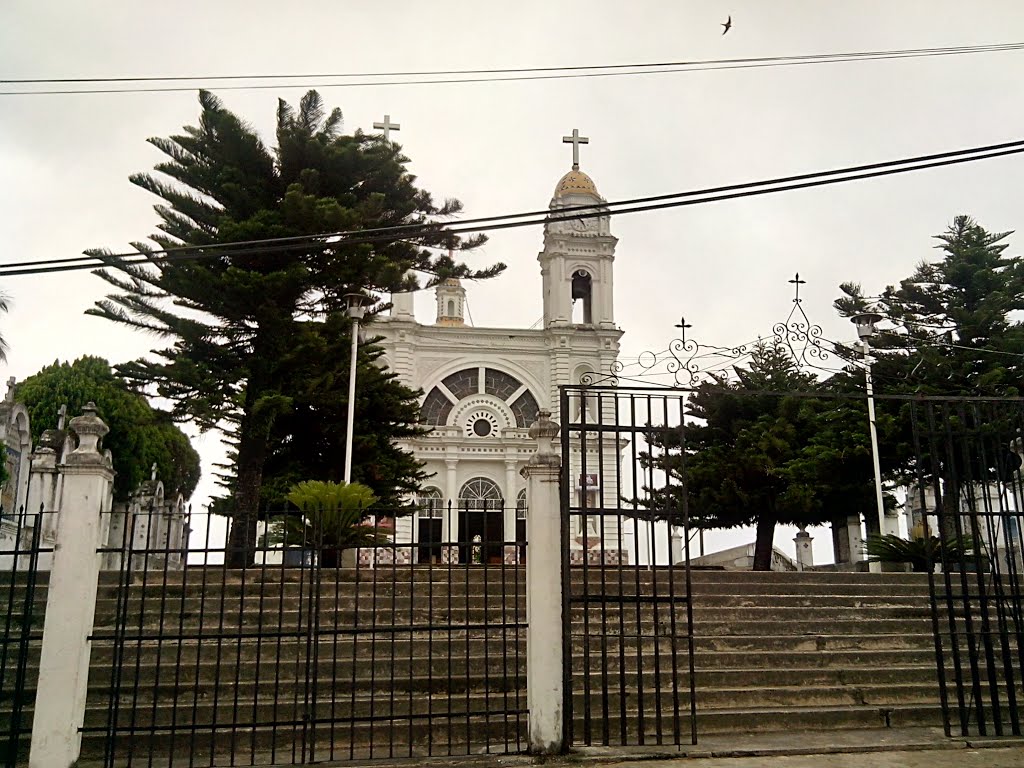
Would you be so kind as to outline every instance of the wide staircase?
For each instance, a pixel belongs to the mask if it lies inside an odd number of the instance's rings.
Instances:
[[[322,573],[317,588],[309,586],[309,569],[226,572],[212,567],[121,588],[114,573],[101,576],[83,748],[83,765],[100,758],[111,744],[120,764],[168,764],[169,756],[191,753],[195,764],[285,764],[304,760],[517,751],[526,743],[525,573],[520,567],[379,568],[375,577],[345,569]],[[830,573],[768,573],[692,571],[697,735],[942,725],[926,577],[908,574]],[[574,744],[688,743],[690,731],[684,571],[575,568],[571,578],[574,594],[592,596],[571,609]],[[636,594],[675,594],[655,611],[637,608]],[[29,653],[26,719],[29,723],[39,653]],[[40,616],[45,598],[45,582],[35,596]]]

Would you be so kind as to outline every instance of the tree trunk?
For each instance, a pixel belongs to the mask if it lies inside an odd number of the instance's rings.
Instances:
[[[762,513],[758,518],[756,530],[753,570],[758,571],[767,571],[771,570],[774,534],[776,525],[776,518],[774,514]]]
[[[237,456],[237,472],[234,511],[231,522],[226,555],[226,566],[234,568],[242,568],[254,564],[256,545],[256,534],[263,469],[267,450],[267,441],[265,437],[250,435],[243,420]]]

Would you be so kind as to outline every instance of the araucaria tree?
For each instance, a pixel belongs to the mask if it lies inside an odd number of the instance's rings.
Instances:
[[[918,394],[1019,396],[1024,380],[1024,325],[1015,313],[1024,310],[1024,259],[1004,254],[1010,232],[990,233],[966,215],[957,216],[945,233],[937,236],[941,257],[935,261],[922,261],[911,276],[901,281],[899,286],[889,286],[871,306],[882,315],[881,333],[872,339],[878,377],[886,382],[886,391]],[[846,283],[841,286],[844,295],[834,302],[840,313],[849,317],[869,306],[858,283]]]
[[[846,317],[870,307],[882,316],[878,334],[871,341],[876,361],[873,366],[878,388],[885,394],[1018,397],[1024,386],[1024,324],[1019,313],[1024,309],[1024,259],[1006,254],[1008,232],[989,232],[966,215],[957,216],[945,232],[937,236],[940,258],[921,262],[907,279],[885,289],[878,300],[869,302],[858,283],[844,283],[834,306]],[[880,455],[883,473],[889,477],[909,479],[921,475],[942,483],[945,503],[951,511],[959,508],[958,478],[965,477],[964,456],[944,462],[920,461],[914,449],[910,405],[881,401],[880,413],[889,412],[896,425],[891,439],[883,441]],[[993,462],[1001,458],[992,450],[986,458],[972,457],[971,475],[978,478],[996,472]],[[1010,424],[987,423],[986,428],[996,433],[1010,434]]]
[[[808,392],[822,389],[813,375],[800,371],[787,349],[763,344],[754,350],[749,367],[736,367],[733,381],[723,377],[701,384],[689,399],[686,428],[653,429],[647,440],[655,449],[641,455],[643,467],[665,473],[667,481],[658,488],[647,488],[648,498],[642,502],[651,516],[678,520],[685,492],[691,525],[704,528],[756,527],[754,570],[770,570],[775,527],[779,524],[816,525],[869,509],[873,498],[865,409],[861,403],[839,397],[805,397]]]
[[[444,219],[462,210],[459,201],[450,199],[439,205],[414,183],[398,146],[372,135],[341,133],[341,110],[326,111],[316,91],[307,92],[296,110],[281,100],[277,112],[276,148],[268,149],[254,131],[210,93],[202,91],[199,124],[169,138],[149,139],[168,159],[156,166],[157,175],[135,174],[130,180],[158,197],[159,232],[149,237],[154,244],[132,243],[146,257],[133,263],[105,250],[89,252],[108,267],[98,273],[118,290],[89,312],[157,335],[166,342],[149,357],[119,367],[119,372],[148,391],[172,401],[176,419],[191,419],[203,429],[223,428],[235,446],[232,514],[227,563],[236,567],[252,561],[263,475],[278,421],[293,409],[292,378],[308,364],[296,343],[305,324],[338,317],[346,294],[360,292],[376,297],[389,291],[418,288],[417,273],[433,280],[452,276],[482,278],[499,274],[503,264],[476,271],[445,256],[434,256],[428,246],[470,250],[484,242],[483,236],[464,241],[443,230]],[[372,238],[326,237],[326,233],[384,229]],[[417,226],[423,229],[388,231],[395,226]],[[333,426],[344,434],[344,422]]]

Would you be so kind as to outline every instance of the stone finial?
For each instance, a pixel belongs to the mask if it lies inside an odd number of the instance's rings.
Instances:
[[[534,466],[543,465],[560,465],[560,454],[554,450],[553,441],[558,435],[560,431],[560,425],[551,419],[551,410],[543,409],[539,411],[537,420],[529,428],[529,436],[537,441],[537,451],[527,464]]]
[[[100,440],[109,432],[109,428],[97,415],[97,410],[94,402],[90,401],[86,404],[81,415],[71,419],[69,426],[79,439],[78,447],[72,452],[75,454],[100,454]]]
[[[14,401],[15,386],[16,382],[16,377],[12,376],[7,380],[7,388],[5,398],[5,402],[10,403]]]

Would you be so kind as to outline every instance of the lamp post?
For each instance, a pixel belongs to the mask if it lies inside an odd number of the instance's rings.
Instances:
[[[879,314],[872,312],[866,312],[855,315],[851,319],[857,329],[865,365],[865,377],[871,447],[873,464],[879,535],[885,535],[885,520],[884,503],[882,489],[874,402],[872,372],[871,367],[873,360],[870,355],[870,345],[869,340],[874,334],[876,330],[875,326],[883,318]],[[871,563],[880,570],[880,563]]]
[[[345,294],[347,315],[352,320],[351,339],[351,350],[347,412],[347,425],[344,467],[344,483],[351,483],[352,455],[353,445],[357,354],[359,325],[365,314],[364,295],[357,293]]]

